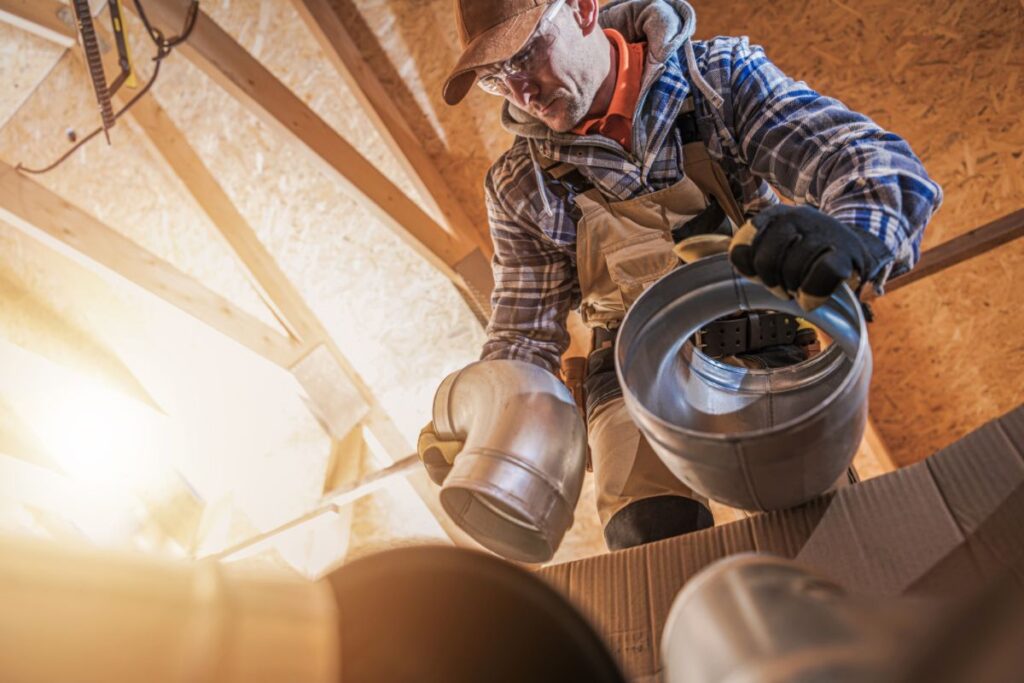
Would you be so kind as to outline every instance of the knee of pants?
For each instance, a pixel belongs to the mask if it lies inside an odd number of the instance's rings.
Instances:
[[[705,529],[715,525],[712,511],[703,503],[693,499],[675,495],[662,495],[634,501],[619,510],[610,518],[603,531],[606,543],[610,550],[619,550]]]
[[[698,500],[706,506],[706,500],[696,494],[664,465],[629,416],[622,398],[610,400],[595,410],[588,425],[597,497],[598,512],[603,524],[607,524],[611,517],[632,502],[658,496],[674,496]]]

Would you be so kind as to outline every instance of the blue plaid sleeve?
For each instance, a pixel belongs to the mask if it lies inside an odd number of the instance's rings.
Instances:
[[[886,244],[894,258],[892,269],[884,268],[878,284],[886,277],[909,270],[917,262],[923,230],[942,199],[941,189],[929,176],[905,140],[884,130],[864,115],[851,111],[839,101],[819,94],[802,82],[792,80],[769,61],[761,47],[750,46],[746,38],[719,38],[711,42],[710,61],[728,73],[727,100],[731,100],[732,134],[739,161],[795,202],[810,204],[846,224],[873,233]]]
[[[539,199],[528,156],[505,155],[488,173],[485,183],[485,194],[492,237],[495,249],[492,265],[495,283],[492,299],[492,315],[487,330],[488,339],[483,348],[480,360],[515,359],[532,363],[557,374],[560,368],[560,358],[570,343],[565,320],[571,308],[578,303],[578,288],[574,260],[569,249],[546,236],[538,223],[542,215],[549,221],[571,221],[563,206],[551,197],[556,212],[554,216],[543,215],[536,204]]]

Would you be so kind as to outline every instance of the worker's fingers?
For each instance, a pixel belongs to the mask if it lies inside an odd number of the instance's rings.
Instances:
[[[851,262],[848,256],[833,249],[829,249],[813,262],[802,282],[799,289],[807,295],[814,297],[829,297],[845,281],[850,277],[853,271]]]
[[[784,257],[781,273],[781,283],[784,289],[790,292],[796,292],[801,286],[811,268],[830,248],[817,240],[803,236],[799,241],[791,245]]]
[[[442,485],[445,479],[451,470],[452,466],[445,457],[441,449],[434,447],[427,447],[420,455],[421,459],[429,477],[435,484]]]
[[[454,440],[443,440],[438,437],[431,421],[422,429],[417,440],[417,451],[430,478],[436,483],[440,485],[450,471],[455,458],[463,447],[463,442]]]
[[[784,220],[772,221],[765,229],[759,231],[753,242],[753,264],[755,273],[769,289],[781,288],[782,282],[782,268],[785,257],[789,249],[801,240],[794,225]]]
[[[755,277],[755,272],[753,266],[753,251],[752,244],[746,243],[738,243],[734,242],[729,249],[729,259],[735,269],[741,274],[749,278]]]

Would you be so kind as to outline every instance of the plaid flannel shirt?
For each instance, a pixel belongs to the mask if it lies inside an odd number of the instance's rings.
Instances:
[[[711,156],[720,163],[741,206],[749,216],[779,201],[772,187],[797,203],[812,205],[848,225],[873,233],[887,245],[893,257],[876,285],[890,275],[906,271],[917,262],[923,229],[941,201],[941,191],[903,139],[880,128],[870,119],[786,76],[745,38],[722,37],[692,43],[697,66],[705,82],[723,99],[716,109],[688,77],[683,50],[648,71],[634,121],[632,155],[607,137],[548,133],[530,143],[522,136],[494,163],[485,180],[486,201],[495,250],[493,310],[481,359],[520,359],[558,373],[561,355],[570,342],[565,326],[568,313],[579,305],[581,297],[576,272],[576,209],[571,195],[561,200],[551,188],[555,181],[544,175],[540,186],[529,150],[533,143],[546,158],[575,165],[605,196],[622,201],[664,188],[682,179],[682,144],[675,123],[687,95],[694,96],[700,132]],[[540,196],[545,192],[550,213]]]

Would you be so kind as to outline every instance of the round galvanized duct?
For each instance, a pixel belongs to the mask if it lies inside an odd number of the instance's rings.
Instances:
[[[586,461],[586,431],[573,398],[565,385],[549,372],[531,364],[513,359],[476,362],[446,377],[436,393],[433,408],[433,424],[438,437],[464,441],[463,448],[443,482],[439,500],[452,520],[482,545],[504,557],[522,562],[542,562],[550,560],[573,520],[573,514],[582,486]]]
[[[282,681],[333,683],[340,679],[338,610],[330,586],[323,582],[311,583],[281,572],[269,574],[206,560],[192,563],[80,547],[73,543],[0,536],[0,681],[31,683],[72,680],[78,683],[107,683],[113,681],[159,683],[242,683]]]
[[[630,309],[621,327],[616,344],[616,367],[628,410],[661,459],[673,473],[699,493],[732,506],[752,510],[774,510],[799,504],[828,490],[848,468],[860,442],[867,418],[867,395],[871,372],[871,355],[861,306],[854,293],[845,286],[826,303],[811,313],[802,312],[794,302],[777,299],[767,289],[736,274],[724,254],[681,267],[651,286]],[[688,341],[704,324],[737,311],[773,310],[807,318],[830,336],[834,342],[826,351],[809,360],[788,367],[762,370],[738,367],[706,357]]]
[[[684,586],[672,605],[661,638],[661,655],[667,683],[862,683],[897,680],[904,654],[921,639],[930,618],[940,615],[935,605],[921,601],[884,599],[850,595],[841,587],[800,567],[795,562],[764,554],[747,553],[728,557],[705,568]]]

